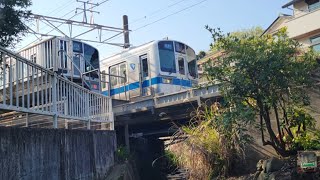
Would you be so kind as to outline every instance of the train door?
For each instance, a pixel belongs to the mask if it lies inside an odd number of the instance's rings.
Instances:
[[[187,73],[186,71],[187,69],[186,56],[181,54],[177,54],[178,70],[178,76],[180,84],[179,90],[184,89],[183,82],[182,84],[183,80],[187,79],[186,77]]]
[[[145,54],[139,57],[140,71],[140,86],[141,96],[147,96],[151,95],[151,87],[150,76],[149,65],[149,61],[147,55],[148,54]]]

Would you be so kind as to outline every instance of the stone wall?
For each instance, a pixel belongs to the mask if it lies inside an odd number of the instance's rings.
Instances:
[[[65,179],[100,179],[105,176],[110,167],[114,165],[114,154],[116,146],[116,136],[114,131],[100,131],[78,130],[50,129],[7,128],[0,128],[0,179],[44,179],[48,180]]]

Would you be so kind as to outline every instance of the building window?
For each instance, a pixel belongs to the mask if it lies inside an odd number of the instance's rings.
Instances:
[[[320,35],[318,36],[317,36],[310,38],[311,43],[312,45],[311,46],[315,51],[320,53]]]
[[[306,2],[308,5],[309,10],[310,12],[316,10],[320,8],[320,1],[318,0],[306,0]]]

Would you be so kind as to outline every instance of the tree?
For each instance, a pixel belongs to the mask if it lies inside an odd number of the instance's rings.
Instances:
[[[275,36],[267,35],[262,36],[246,35],[240,38],[233,34],[224,35],[219,29],[217,30],[207,27],[211,34],[214,41],[212,47],[222,51],[223,55],[215,61],[213,66],[208,64],[205,69],[209,78],[212,82],[217,79],[220,84],[220,90],[230,111],[240,113],[239,108],[244,108],[248,110],[242,112],[243,116],[250,111],[248,108],[257,113],[260,120],[259,127],[262,137],[262,141],[264,145],[271,145],[281,156],[287,156],[296,152],[297,146],[294,146],[293,139],[306,131],[306,128],[313,125],[314,120],[302,107],[308,104],[308,97],[305,88],[312,85],[311,72],[316,66],[316,59],[314,54],[311,50],[306,52],[301,49],[301,45],[287,36],[285,28],[278,32]],[[256,117],[249,115],[245,121],[254,121]],[[269,134],[270,139],[265,139],[265,131]],[[275,128],[271,125],[273,120],[276,122]]]
[[[206,52],[204,51],[200,51],[197,56],[197,59],[201,59],[205,57],[206,56]]]
[[[250,28],[246,29],[242,29],[237,31],[232,32],[231,35],[236,37],[240,39],[248,37],[252,37],[253,36],[258,37],[262,35],[264,31],[262,27],[258,26]]]
[[[238,30],[230,33],[233,37],[236,37],[240,39],[248,37],[252,37],[252,36],[256,37],[260,37],[263,33],[264,32],[263,28],[259,26],[256,26],[251,28]],[[211,52],[218,52],[218,50],[216,46],[213,46],[213,44],[209,45],[211,46]],[[216,30],[220,30],[219,28]],[[206,28],[208,28],[207,25]]]
[[[7,47],[10,45],[14,45],[16,43],[21,40],[21,36],[27,29],[28,28],[24,25],[23,21],[27,20],[31,12],[25,9],[32,4],[30,0],[1,0],[0,3],[0,46]]]

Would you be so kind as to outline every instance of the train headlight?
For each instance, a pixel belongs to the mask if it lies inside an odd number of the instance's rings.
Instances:
[[[162,78],[162,83],[167,84],[172,84],[172,79],[170,78]]]

